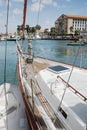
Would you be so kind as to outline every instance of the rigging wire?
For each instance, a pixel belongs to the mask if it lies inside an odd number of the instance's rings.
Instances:
[[[79,46],[74,60],[73,65],[71,69],[70,74],[66,83],[65,89],[61,99],[60,103],[58,107],[58,111],[59,110],[63,100],[67,89],[68,88],[68,84],[70,80],[73,70],[74,69],[77,58],[80,51],[80,46]]]
[[[6,94],[6,79],[7,81],[6,77],[6,73],[7,61],[7,41],[8,29],[8,22],[9,10],[9,0],[8,0],[7,9],[7,13],[6,26],[6,36],[5,49],[5,59],[4,72],[4,86],[5,94],[6,104],[8,104]]]
[[[41,4],[41,0],[39,0],[39,5],[37,18],[37,26],[39,23],[40,14]],[[48,63],[47,58],[45,54],[44,50],[42,51],[44,56],[46,60],[46,63]],[[42,48],[41,44],[39,43],[40,48]],[[35,51],[35,48],[34,49]],[[46,50],[45,49],[45,51],[46,51]]]
[[[7,42],[8,28],[8,24],[9,10],[9,0],[7,0],[7,12],[6,25],[6,36],[5,49],[5,57],[4,61],[5,59],[4,72],[4,88],[5,94],[6,108],[6,113],[7,111],[7,107],[8,103],[6,93],[6,79],[7,81],[6,77],[6,73],[7,61]],[[8,118],[6,118],[7,130],[8,130]]]
[[[39,22],[40,13],[41,5],[41,0],[39,2],[39,6],[37,19],[37,26]]]

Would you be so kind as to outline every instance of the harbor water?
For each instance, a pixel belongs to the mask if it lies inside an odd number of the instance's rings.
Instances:
[[[87,68],[87,45],[81,46],[70,46],[66,44],[70,42],[71,41],[64,40],[66,41],[60,40],[32,40],[32,44],[33,48],[34,56],[40,56],[45,58],[59,61],[71,64],[74,64],[81,67],[86,68]],[[7,53],[6,70],[6,82],[13,83],[13,84],[17,84],[17,52],[16,45],[15,41],[8,41],[7,44]],[[4,81],[4,77],[5,61],[5,41],[0,41],[0,83],[1,85]],[[26,52],[27,50],[28,40],[25,40],[24,44],[24,48]],[[20,43],[22,43],[21,40]]]

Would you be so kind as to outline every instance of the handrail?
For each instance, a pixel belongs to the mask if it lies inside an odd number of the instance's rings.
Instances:
[[[58,75],[57,78],[60,78],[63,82],[67,84],[67,87],[72,89],[73,90],[75,94],[77,94],[83,98],[85,102],[87,99],[87,97],[86,97],[73,87],[69,84],[61,77]]]

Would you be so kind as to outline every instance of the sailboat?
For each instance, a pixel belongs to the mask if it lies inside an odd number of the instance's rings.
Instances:
[[[56,61],[40,57],[36,57],[32,52],[33,48],[32,45],[32,41],[29,41],[27,46],[28,50],[29,51],[25,52],[23,50],[23,46],[17,41],[18,63],[18,76],[19,80],[20,88],[25,106],[28,123],[30,127],[31,130],[87,130],[87,69],[86,69],[72,65],[61,62]],[[25,5],[24,12],[26,12],[27,1]],[[24,13],[24,18],[26,18],[26,13]],[[25,24],[23,24],[24,28]]]
[[[85,69],[69,65],[55,61],[47,60],[43,58],[39,57],[34,57],[31,55],[25,54],[21,49],[19,44],[17,42],[18,54],[18,58],[19,56],[18,63],[18,72],[21,90],[27,111],[27,115],[29,116],[29,120],[34,127],[34,125],[31,117],[33,116],[36,121],[36,125],[38,119],[40,127],[44,127],[46,129],[50,129],[55,130],[60,129],[75,130],[79,129],[80,130],[86,130],[87,128],[87,101],[87,93],[86,89],[87,83],[86,76],[87,78],[87,69]],[[31,110],[31,114],[30,116],[30,112]]]
[[[25,108],[21,93],[19,87],[19,86],[7,82],[7,72],[6,74],[7,70],[7,46],[8,48],[7,44],[8,44],[6,39],[5,44],[5,56],[4,60],[5,58],[4,65],[4,78],[3,76],[4,81],[3,84],[0,85],[0,130],[27,130],[29,129],[26,117]],[[7,19],[6,26],[7,24],[6,29],[6,34],[8,34],[8,18],[9,10],[8,12],[9,8],[9,0],[8,0],[7,7]]]

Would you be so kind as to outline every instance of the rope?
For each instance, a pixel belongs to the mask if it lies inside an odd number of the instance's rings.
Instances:
[[[67,81],[65,89],[60,102],[58,109],[59,110],[63,100],[67,89],[68,88],[68,84],[72,74],[73,70],[75,66],[76,61],[80,50],[80,46],[79,46],[77,51],[75,59],[73,63],[72,69],[71,69],[69,77]]]

